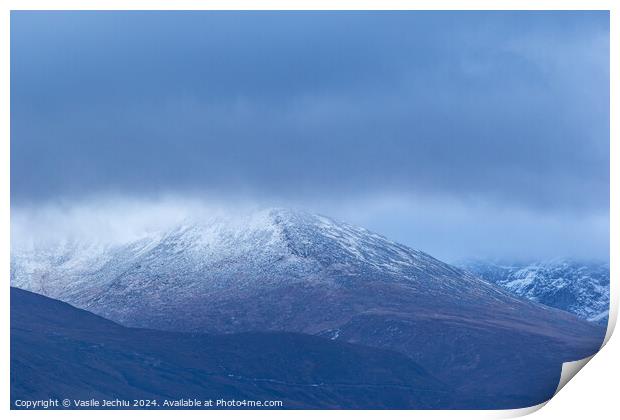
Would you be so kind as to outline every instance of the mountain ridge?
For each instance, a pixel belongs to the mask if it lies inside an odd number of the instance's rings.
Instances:
[[[575,259],[571,258],[556,258],[551,260],[517,263],[505,263],[475,259],[462,261],[458,264],[462,269],[467,270],[487,281],[502,287],[514,294],[545,305],[567,311],[583,319],[606,326],[609,310],[609,264],[601,261]]]

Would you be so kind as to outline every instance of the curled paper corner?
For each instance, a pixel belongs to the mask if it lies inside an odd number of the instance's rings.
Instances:
[[[607,327],[605,337],[601,346],[601,349],[606,345],[613,334],[616,326],[618,316],[620,295],[616,289],[612,288],[610,282],[610,297],[608,317]],[[610,269],[610,273],[616,273],[616,268],[612,265],[613,272]],[[612,277],[610,274],[610,280]]]
[[[607,328],[604,340],[601,346],[601,349],[606,345],[613,334],[616,326],[618,314],[618,305],[614,295],[611,296],[612,301],[609,312],[608,317],[608,321]]]
[[[613,334],[616,326],[618,309],[616,305],[611,305],[609,315],[609,319],[605,336],[600,348],[597,352],[583,359],[563,363],[559,382],[553,396],[557,395],[560,390],[599,352],[606,345]],[[533,413],[544,407],[551,399],[534,406],[518,409],[506,410],[502,413],[503,414],[495,418],[511,418],[522,417]]]
[[[593,355],[582,359],[563,363],[559,382],[553,396],[557,395],[557,394],[581,369],[595,356]],[[495,418],[513,418],[522,417],[533,413],[544,407],[551,399],[534,406],[518,409],[506,410],[501,415]]]
[[[556,389],[554,396],[584,367],[594,356],[594,355],[582,359],[563,363],[562,368],[560,380]]]
[[[516,409],[503,410],[499,412],[494,418],[503,419],[523,417],[533,413],[537,411],[546,405],[548,400],[537,405]]]

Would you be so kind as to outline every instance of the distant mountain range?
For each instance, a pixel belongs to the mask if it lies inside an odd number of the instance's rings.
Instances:
[[[596,352],[602,343],[604,329],[564,311],[526,300],[473,274],[440,261],[423,252],[398,244],[367,230],[318,215],[284,209],[270,209],[239,217],[199,216],[180,225],[124,243],[103,243],[66,240],[53,244],[12,247],[11,285],[57,299],[129,327],[202,334],[288,332],[316,336],[324,339],[397,352],[450,389],[454,398],[449,402],[437,399],[434,408],[515,408],[539,404],[552,396],[558,383],[562,362],[580,359]],[[402,404],[426,404],[418,400]]]
[[[498,285],[515,294],[545,305],[570,312],[583,319],[603,325],[607,324],[609,309],[610,272],[608,263],[583,261],[567,259],[555,259],[547,261],[528,263],[514,263],[510,264],[493,262],[481,260],[468,260],[457,265],[491,283]]]

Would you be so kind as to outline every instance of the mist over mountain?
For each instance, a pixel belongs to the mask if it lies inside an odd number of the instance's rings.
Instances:
[[[600,347],[605,330],[565,312],[537,304],[518,297],[467,272],[357,226],[302,211],[278,208],[237,215],[203,215],[185,220],[174,227],[150,233],[130,241],[110,243],[79,240],[61,240],[54,245],[31,243],[12,249],[11,285],[61,300],[127,326],[179,332],[222,333],[281,331],[301,333],[400,352],[448,385],[467,400],[466,407],[517,407],[536,404],[549,398],[556,388],[562,362],[590,356]]]

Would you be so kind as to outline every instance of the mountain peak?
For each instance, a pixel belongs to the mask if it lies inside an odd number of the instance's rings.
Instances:
[[[412,289],[439,294],[490,289],[489,285],[420,251],[415,250],[360,227],[334,220],[328,217],[288,208],[271,208],[242,214],[198,214],[177,224],[173,228],[149,234],[134,240],[92,248],[81,246],[12,250],[12,285],[66,301],[79,307],[96,308],[104,297],[146,292],[153,297],[146,304],[159,305],[159,301],[172,299],[163,296],[173,291],[176,298],[191,298],[202,293],[225,295],[303,284],[311,285],[318,282],[329,288],[350,287],[355,288],[366,282],[400,284]],[[498,289],[491,292],[495,298],[512,299]],[[122,307],[123,312],[132,312],[131,308]]]

